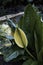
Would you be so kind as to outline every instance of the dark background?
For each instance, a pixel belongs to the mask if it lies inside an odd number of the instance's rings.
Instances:
[[[43,13],[43,0],[0,0],[0,16],[7,15],[5,14],[9,14],[13,13],[11,14],[16,13],[23,11],[24,11],[24,7],[28,4],[30,3],[33,4],[39,8],[39,11],[40,9]]]

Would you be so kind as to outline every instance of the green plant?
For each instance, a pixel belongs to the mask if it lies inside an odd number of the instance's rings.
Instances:
[[[23,41],[21,35],[20,35],[20,31],[19,28],[22,29],[25,32],[24,34],[26,34],[26,36],[27,38],[26,39],[28,39],[28,46],[26,46],[25,47],[23,46],[23,48],[20,48],[19,45],[18,46],[16,45],[17,42],[15,41],[15,39],[14,39],[14,35],[13,35],[13,37],[11,38],[9,36],[6,36],[6,35],[2,36],[0,35],[1,40],[3,38],[5,40],[6,39],[10,41],[11,44],[11,46],[8,46],[6,47],[6,46],[2,46],[2,47],[0,47],[0,51],[2,52],[3,55],[4,55],[4,59],[7,62],[13,59],[14,61],[17,61],[22,59],[26,61],[23,63],[23,65],[43,65],[43,23],[41,22],[41,19],[40,19],[41,18],[39,14],[38,15],[35,8],[31,6],[31,4],[27,5],[27,7],[25,8],[25,11],[24,11],[24,16],[21,17],[20,21],[17,23],[18,27],[16,27],[16,25],[13,25],[14,23],[10,19],[7,19],[8,24],[11,27],[11,30],[13,32],[13,34],[15,34],[15,31],[17,29],[19,30],[19,33],[18,34],[19,34],[19,37],[20,37],[21,41]],[[26,43],[24,39],[24,42]],[[6,44],[2,42],[3,44]],[[20,44],[19,42],[18,44]],[[18,27],[20,27],[18,28]],[[22,42],[22,43],[24,43]],[[18,31],[17,31],[18,32]],[[17,34],[17,33],[16,34]],[[23,36],[23,35],[22,35]],[[5,42],[5,41],[4,42]],[[12,42],[11,42],[12,41]]]

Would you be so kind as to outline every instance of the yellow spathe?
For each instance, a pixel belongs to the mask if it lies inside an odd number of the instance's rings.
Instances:
[[[14,35],[14,39],[17,45],[22,48],[27,47],[28,43],[27,37],[26,36],[24,32],[22,32],[24,31],[19,28],[18,27],[15,31]]]

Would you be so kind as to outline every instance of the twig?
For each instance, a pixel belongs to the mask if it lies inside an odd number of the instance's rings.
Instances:
[[[7,15],[7,17],[10,18],[11,18],[22,15],[25,13],[23,12],[19,12],[21,13],[13,14]],[[5,18],[6,14],[5,16],[0,17],[0,21],[2,21],[6,20],[6,17]]]

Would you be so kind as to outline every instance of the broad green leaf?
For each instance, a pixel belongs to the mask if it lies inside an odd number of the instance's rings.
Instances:
[[[37,18],[36,13],[33,7],[29,4],[29,6],[28,4],[24,12],[24,16],[22,18],[18,23],[18,25],[23,31],[24,29],[25,34],[26,33],[29,44],[28,43],[28,48],[31,48],[31,50],[35,50],[35,46],[34,35],[34,28],[36,20],[36,16]]]
[[[39,53],[39,61],[43,62],[43,47],[42,47]]]
[[[38,65],[38,61],[35,61],[31,59],[30,59],[26,61],[22,64],[25,65]]]
[[[38,45],[38,53],[43,45],[42,38],[42,33],[43,35],[42,30],[41,18],[39,14],[37,14],[36,10],[33,8],[35,7],[33,7],[29,4],[26,8],[24,14],[23,20],[22,20],[20,21],[22,24],[20,25],[22,25],[21,28],[23,29],[27,36],[29,44],[28,43],[28,47],[33,49],[34,50],[35,50],[34,46],[35,47],[34,34],[34,29],[35,31],[37,36],[38,42],[37,47]],[[23,21],[23,23],[21,22],[22,21]]]
[[[19,28],[18,27],[15,31],[14,35],[14,39],[16,43],[19,47],[23,48],[27,47],[28,43],[27,37],[26,36],[24,32],[22,32],[24,31]]]
[[[33,60],[31,59],[27,60],[22,64],[25,65],[31,65],[33,62]]]
[[[40,18],[37,14],[36,20],[36,24],[35,29],[38,41],[38,48],[39,52],[42,46],[43,46],[42,39],[42,33],[43,35],[42,30],[42,25],[40,19]]]
[[[39,59],[38,50],[38,42],[37,37],[35,31],[34,33],[35,42],[35,46],[37,57],[37,59]]]
[[[43,42],[43,21],[42,23],[42,44]]]
[[[35,46],[37,54],[38,61],[39,59],[42,63],[43,59],[42,58],[43,56],[43,23],[39,24],[42,26],[41,28],[41,32],[42,32],[41,34],[41,38],[38,43],[37,33],[35,33]],[[40,47],[39,48],[39,43],[41,39]],[[40,48],[40,52],[39,50]],[[41,45],[41,43],[42,43],[42,44]]]
[[[38,65],[38,63],[39,62],[35,61],[30,65]]]
[[[38,65],[43,65],[43,62],[40,62],[39,60]]]

